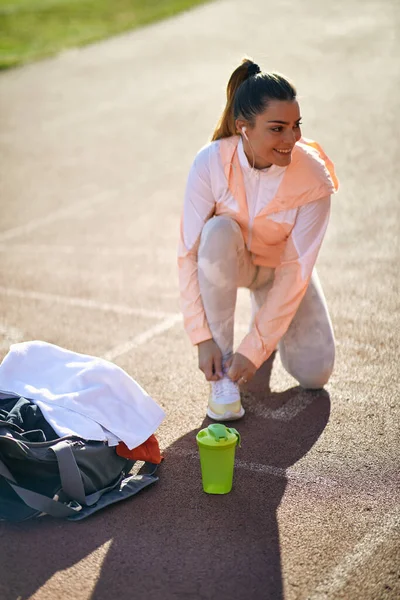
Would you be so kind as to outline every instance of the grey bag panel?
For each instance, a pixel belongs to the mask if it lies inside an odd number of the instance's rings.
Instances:
[[[100,442],[76,442],[72,448],[74,457],[81,473],[86,494],[90,494],[107,486],[110,482],[118,480],[122,470],[127,474],[126,466],[132,462],[116,454],[115,447],[109,447],[106,443]]]
[[[85,442],[81,440],[60,440],[55,445],[53,442],[48,452],[53,453],[53,457],[46,455],[46,459],[54,460],[54,454],[58,463],[60,475],[65,493],[82,503],[84,497],[117,482],[120,478],[122,470],[127,475],[127,467],[131,462],[117,454],[115,449],[102,442]],[[76,491],[79,484],[77,480],[79,475],[83,486],[80,492]],[[57,452],[57,448],[61,448],[61,452]]]
[[[6,435],[0,435],[0,459],[7,467],[12,474],[16,483],[24,488],[39,491],[43,494],[51,498],[58,492],[61,486],[57,460],[53,453],[53,461],[50,463],[30,452],[28,445],[40,446],[42,444],[30,444],[20,440],[20,436],[13,431],[8,431]],[[7,485],[0,485],[1,498],[7,495]],[[12,493],[9,499],[12,503]],[[2,428],[0,433],[4,433]],[[18,436],[17,440],[14,436]]]

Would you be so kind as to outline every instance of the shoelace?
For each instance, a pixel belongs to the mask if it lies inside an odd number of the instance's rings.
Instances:
[[[237,396],[238,400],[240,397],[240,393],[238,385],[232,381],[229,377],[226,376],[221,379],[217,381],[213,382],[213,395],[219,399],[228,396]]]

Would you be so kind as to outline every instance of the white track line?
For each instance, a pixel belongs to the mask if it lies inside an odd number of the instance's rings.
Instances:
[[[0,321],[0,350],[8,350],[10,345],[16,343],[23,341],[24,337],[23,332],[15,327],[9,326],[5,322]]]
[[[400,509],[398,508],[386,515],[382,524],[370,532],[356,545],[351,553],[347,554],[339,564],[335,567],[324,581],[319,584],[308,600],[326,600],[332,597],[344,588],[352,573],[362,565],[378,548],[382,544],[397,530],[400,535]]]
[[[62,209],[57,210],[47,215],[33,220],[23,225],[18,226],[0,233],[0,243],[4,242],[17,237],[28,234],[41,227],[75,215],[86,209],[95,205],[111,199],[116,196],[116,192],[107,191],[99,194],[96,197],[81,201]]]
[[[33,242],[22,244],[18,243],[8,244],[0,244],[0,252],[6,252],[9,254],[57,254],[66,255],[83,254],[91,256],[118,257],[149,257],[149,249],[144,247],[118,246],[68,245],[48,244],[41,244]],[[175,252],[171,251],[169,254],[164,250],[156,250],[151,252],[151,257],[162,263],[171,263],[175,258]]]
[[[315,397],[308,393],[300,391],[285,404],[277,409],[272,409],[264,406],[252,404],[247,409],[248,412],[255,415],[260,418],[271,419],[284,422],[288,422],[294,418],[312,403],[315,401]]]
[[[290,481],[299,481],[305,483],[314,483],[326,486],[334,486],[337,484],[334,480],[320,476],[310,475],[307,469],[307,473],[302,471],[289,468],[285,469],[269,465],[254,463],[250,463],[237,459],[235,461],[235,465],[240,468],[246,469],[246,470],[284,478]]]
[[[97,256],[145,256],[149,252],[144,248],[138,249],[134,248],[95,246],[91,245],[86,246],[68,245],[42,244],[33,243],[31,244],[12,244],[12,247],[8,244],[0,244],[0,252],[47,254],[52,253],[65,254],[70,255],[78,253],[81,255],[82,253]]]
[[[373,355],[377,355],[379,353],[378,352],[377,348],[373,347],[372,345],[360,342],[355,341],[350,339],[344,339],[342,340],[336,340],[336,344],[339,348],[340,347],[348,348],[356,350],[363,350],[370,351]]]
[[[286,469],[270,465],[243,461],[239,459],[235,458],[235,468],[243,469],[250,471],[267,475],[271,475],[294,482],[309,483],[314,483],[329,487],[336,486],[337,482],[335,480],[315,475],[310,475],[309,470],[303,472],[298,469],[294,469],[290,468]],[[169,453],[186,458],[199,459],[199,454],[194,449],[193,451],[174,448],[165,448],[165,454]]]
[[[122,315],[130,315],[151,318],[163,319],[168,318],[178,317],[178,313],[172,313],[160,311],[129,307],[129,306],[98,302],[88,299],[64,296],[40,292],[27,291],[0,286],[0,294],[25,299],[37,300],[45,302],[62,304],[67,306],[71,306],[111,312]]]
[[[177,323],[182,320],[182,316],[177,314],[165,319],[160,323],[152,327],[130,340],[115,347],[104,354],[103,358],[111,361],[120,356],[127,353],[133,349],[149,341],[156,336],[170,329]]]

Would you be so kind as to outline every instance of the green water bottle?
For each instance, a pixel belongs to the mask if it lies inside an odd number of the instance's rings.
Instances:
[[[235,448],[238,443],[240,448],[241,438],[239,432],[233,428],[229,428],[224,425],[219,423],[215,423],[197,433],[196,439],[199,449],[203,489],[206,493],[213,494],[225,494],[230,492],[232,488],[235,453]]]

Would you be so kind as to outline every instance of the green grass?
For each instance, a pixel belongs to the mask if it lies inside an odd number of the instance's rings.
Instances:
[[[184,10],[210,0],[0,0],[0,69],[4,69],[57,53],[62,49],[83,45],[172,16]]]

